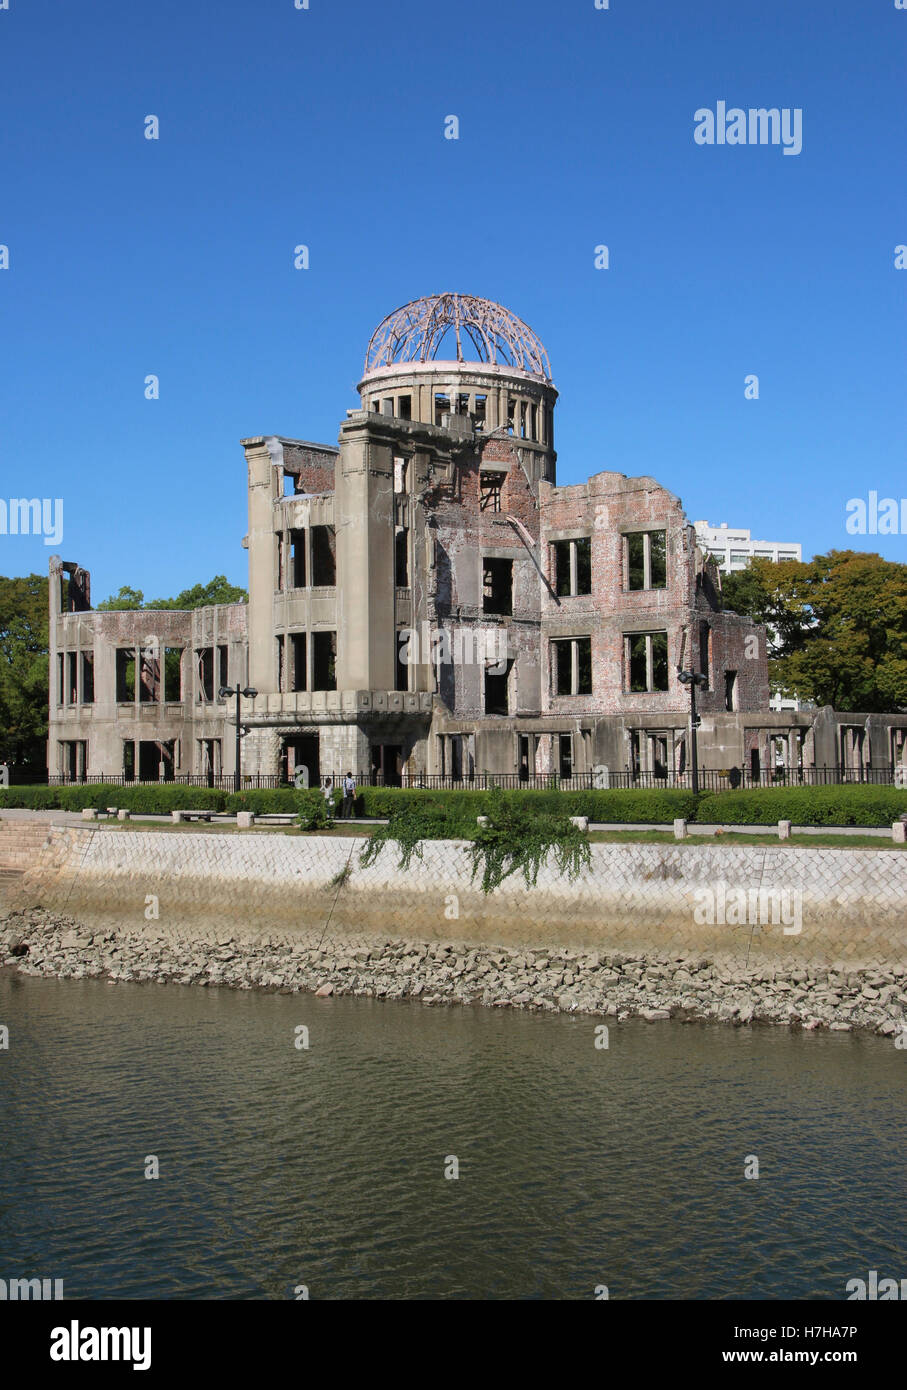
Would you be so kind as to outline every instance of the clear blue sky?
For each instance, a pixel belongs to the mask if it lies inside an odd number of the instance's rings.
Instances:
[[[600,469],[652,474],[682,498],[689,517],[748,526],[759,539],[802,540],[805,553],[852,546],[907,560],[907,537],[848,537],[844,503],[869,491],[904,496],[907,272],[894,269],[894,246],[907,242],[907,15],[890,0],[616,0],[603,12],[590,0],[380,0],[311,0],[307,12],[287,0],[159,0],[149,5],[113,0],[11,0],[0,16],[0,242],[10,247],[10,269],[0,272],[2,496],[63,497],[63,556],[91,569],[95,602],[127,583],[158,597],[221,573],[245,585],[246,474],[239,438],[267,432],[334,443],[373,328],[388,311],[417,296],[451,288],[501,301],[526,320],[547,345],[560,398],[556,420],[560,482],[575,482]],[[803,153],[787,157],[779,147],[697,146],[694,111],[717,104],[803,108]],[[0,537],[0,573],[44,572],[51,549],[35,539]],[[310,270],[292,268],[297,243],[310,246]],[[744,400],[744,377],[759,374],[760,400]],[[444,116],[459,116],[460,140],[443,139]],[[610,270],[594,270],[596,244],[609,245]],[[160,400],[144,399],[146,374],[160,376]],[[159,116],[160,141],[144,139],[145,115]]]

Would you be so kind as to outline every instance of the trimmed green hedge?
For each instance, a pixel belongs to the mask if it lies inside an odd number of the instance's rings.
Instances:
[[[515,790],[498,793],[504,804],[529,811],[589,816],[592,821],[609,823],[670,824],[675,817],[703,823],[774,825],[781,819],[790,819],[795,825],[887,827],[907,811],[907,789],[852,784],[839,786],[771,788],[700,793],[698,801],[691,792],[680,790]],[[0,790],[0,808],[65,809],[120,807],[139,813],[167,815],[173,809],[251,810],[257,813],[301,813],[324,799],[319,789],[246,790],[237,794],[176,784],[120,786],[110,785],[16,786]],[[436,808],[454,823],[475,825],[475,816],[488,813],[492,792],[472,790],[428,790],[362,787],[357,798],[357,814],[384,818],[406,807]],[[334,791],[335,814],[342,793]]]
[[[696,819],[702,823],[774,825],[781,819],[790,820],[794,825],[888,827],[907,812],[907,789],[864,785],[841,785],[837,786],[766,788],[701,794]]]
[[[570,791],[526,789],[500,792],[504,805],[541,813],[584,815],[595,821],[629,823],[670,823],[676,818],[695,818],[696,799],[691,792],[680,790],[590,790]],[[383,817],[408,804],[444,808],[457,818],[468,819],[487,812],[491,804],[492,791],[464,790],[428,790],[362,787],[357,801],[362,815]]]

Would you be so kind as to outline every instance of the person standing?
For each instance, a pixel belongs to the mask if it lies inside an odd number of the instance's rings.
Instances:
[[[332,778],[327,775],[323,777],[322,786],[322,792],[325,802],[328,815],[332,817],[334,813],[333,794]]]
[[[353,814],[354,800],[356,793],[356,782],[349,770],[344,777],[343,786],[343,797],[342,810],[341,814],[343,818],[351,818]]]

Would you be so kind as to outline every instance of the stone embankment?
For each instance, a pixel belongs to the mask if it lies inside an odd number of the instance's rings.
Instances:
[[[27,975],[263,989],[285,993],[348,994],[389,999],[418,999],[427,1004],[460,1003],[582,1013],[620,1022],[628,1018],[725,1021],[737,1025],[768,1023],[809,1029],[868,1030],[907,1044],[907,966],[856,968],[843,961],[800,967],[756,963],[751,967],[688,953],[518,949],[441,941],[320,937],[318,932],[163,931],[150,922],[143,928],[92,931],[60,913],[31,907],[13,912],[0,923],[0,963]]]

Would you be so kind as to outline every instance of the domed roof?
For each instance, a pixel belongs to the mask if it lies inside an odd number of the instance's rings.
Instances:
[[[549,381],[552,377],[547,352],[535,333],[518,317],[502,306],[486,299],[454,293],[444,293],[414,300],[390,314],[378,325],[369,342],[365,363],[365,374],[396,364],[437,360],[464,362],[470,360],[508,366]],[[440,350],[450,334],[454,335],[455,354],[440,356]],[[464,356],[466,346],[471,345],[476,357]]]

